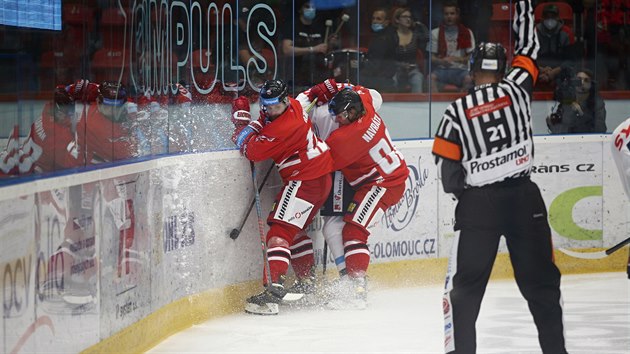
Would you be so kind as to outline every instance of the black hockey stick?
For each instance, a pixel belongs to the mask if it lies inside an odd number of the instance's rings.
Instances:
[[[272,284],[269,262],[267,252],[266,235],[265,235],[261,204],[260,198],[260,194],[256,188],[256,171],[254,162],[250,160],[250,168],[251,168],[253,184],[255,192],[255,199],[256,209],[258,220],[258,226],[260,238],[263,257],[264,265],[264,270],[266,274],[266,286],[271,288]]]
[[[603,251],[591,252],[577,252],[562,248],[559,248],[560,251],[572,257],[583,259],[599,259],[604,258],[618,250],[624,246],[630,243],[630,238],[627,238],[614,246]]]
[[[232,229],[229,235],[231,239],[235,240],[240,234],[256,202],[256,196],[251,202],[247,211],[239,226],[236,228]],[[275,164],[272,163],[267,172],[262,182],[258,188],[256,193],[258,196],[266,182],[272,171]],[[256,182],[254,179],[254,185]],[[255,184],[253,188],[256,188]]]
[[[327,256],[328,246],[326,241],[324,240],[323,252],[323,256],[322,260],[323,264],[323,274],[325,274],[327,269]]]

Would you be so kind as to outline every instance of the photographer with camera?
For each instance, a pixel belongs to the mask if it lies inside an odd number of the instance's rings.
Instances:
[[[547,124],[549,131],[553,134],[588,133],[605,133],[607,129],[605,121],[606,117],[605,103],[597,91],[593,73],[586,69],[580,70],[577,74],[573,75],[573,70],[568,67],[563,67],[558,79],[556,88],[554,92],[554,99],[557,103],[552,110],[552,112],[546,119]]]

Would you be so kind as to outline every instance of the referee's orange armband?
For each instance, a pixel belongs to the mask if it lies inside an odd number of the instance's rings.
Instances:
[[[461,161],[462,157],[462,152],[461,147],[457,144],[442,138],[435,136],[434,142],[432,150],[433,154],[437,155],[444,158],[456,161]]]
[[[534,85],[536,84],[539,72],[538,67],[531,58],[526,56],[519,55],[513,58],[512,67],[519,67],[529,72],[533,79]]]

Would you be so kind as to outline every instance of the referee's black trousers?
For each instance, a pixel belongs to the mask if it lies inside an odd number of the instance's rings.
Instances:
[[[455,214],[455,229],[461,231],[455,241],[449,262],[449,270],[445,292],[445,301],[450,301],[451,314],[445,314],[446,328],[452,326],[452,338],[456,349],[450,353],[476,353],[476,334],[475,325],[489,277],[495,260],[501,235],[505,237],[518,288],[527,302],[537,328],[540,346],[545,354],[566,354],[560,286],[560,273],[553,261],[551,233],[547,218],[547,211],[539,189],[529,178],[520,178],[476,188],[466,189],[460,197]]]

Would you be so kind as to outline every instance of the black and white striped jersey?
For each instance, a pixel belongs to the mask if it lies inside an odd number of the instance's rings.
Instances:
[[[500,82],[473,87],[466,96],[456,100],[446,109],[437,131],[434,142],[433,149],[445,191],[449,193],[455,193],[467,186],[481,186],[501,181],[508,178],[527,176],[531,173],[533,154],[531,103],[533,88],[538,75],[538,70],[535,62],[539,48],[539,43],[534,27],[533,7],[530,0],[517,2],[513,24],[513,28],[517,35],[511,69]]]

